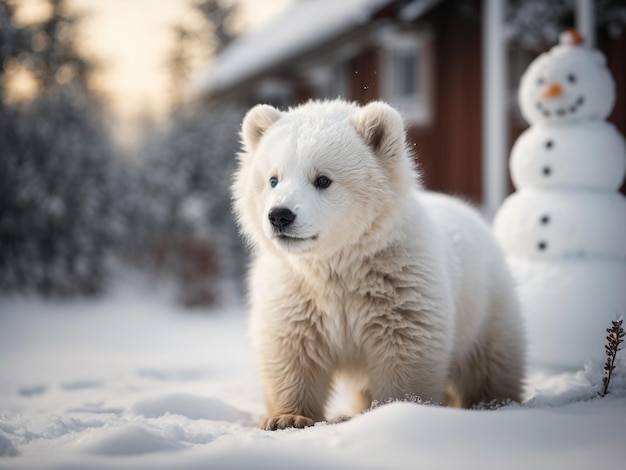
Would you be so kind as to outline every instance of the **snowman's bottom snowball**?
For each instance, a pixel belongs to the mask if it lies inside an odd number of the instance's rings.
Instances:
[[[528,340],[528,362],[531,367],[557,372],[579,370],[588,359],[604,364],[605,358],[606,330],[617,317],[626,314],[626,262],[606,259],[564,259],[560,261],[533,261],[509,257],[509,263],[518,287]]]

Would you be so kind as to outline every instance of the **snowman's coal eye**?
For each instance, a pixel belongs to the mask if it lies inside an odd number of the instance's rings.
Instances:
[[[577,80],[577,76],[572,73],[570,73],[569,75],[568,73],[567,79],[570,84],[575,84]]]
[[[539,77],[536,82],[538,86],[541,86],[545,84],[545,79],[543,77]]]

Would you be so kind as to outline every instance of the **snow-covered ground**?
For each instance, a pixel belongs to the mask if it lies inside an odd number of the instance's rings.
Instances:
[[[36,469],[183,468],[401,469],[466,468],[496,469],[563,468],[621,468],[626,460],[626,361],[621,357],[611,395],[600,399],[597,395],[603,372],[600,364],[588,365],[584,371],[553,376],[530,370],[527,403],[494,410],[458,410],[400,402],[383,405],[350,421],[333,425],[322,423],[310,429],[267,432],[253,427],[264,411],[262,397],[246,337],[244,308],[237,305],[212,312],[186,311],[174,305],[168,297],[134,279],[127,279],[108,297],[94,301],[62,302],[20,297],[0,298],[0,468]],[[344,402],[340,396],[333,406],[339,414]]]

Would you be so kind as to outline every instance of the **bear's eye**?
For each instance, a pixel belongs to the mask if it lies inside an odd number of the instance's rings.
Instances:
[[[276,177],[271,177],[269,180],[270,185],[273,189],[278,183],[278,178]]]
[[[574,84],[576,83],[577,79],[576,75],[572,73],[571,73],[567,75],[567,79],[569,83]]]
[[[327,188],[331,185],[332,181],[327,177],[322,175],[315,180],[315,186],[319,189],[323,189]]]

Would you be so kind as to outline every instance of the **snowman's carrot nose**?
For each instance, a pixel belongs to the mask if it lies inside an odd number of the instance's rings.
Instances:
[[[549,87],[544,91],[543,96],[545,98],[553,98],[561,96],[562,92],[562,87],[558,83],[554,82],[549,85]]]

